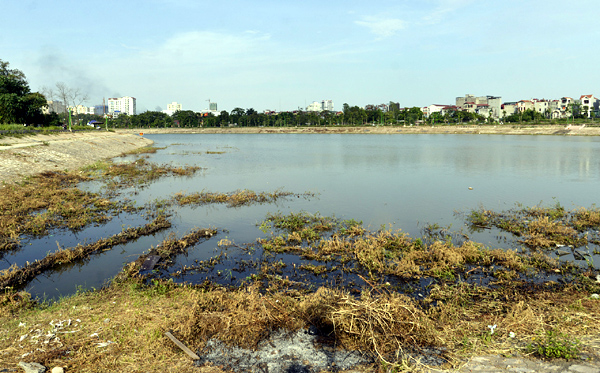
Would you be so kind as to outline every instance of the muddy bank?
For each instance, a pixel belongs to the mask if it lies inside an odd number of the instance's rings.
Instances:
[[[137,134],[142,133],[146,134],[169,133],[196,133],[200,134],[223,133],[237,133],[241,134],[264,133],[318,133],[393,134],[490,134],[513,135],[562,135],[595,136],[600,135],[600,127],[593,127],[588,125],[580,126],[548,125],[535,125],[511,126],[505,125],[489,126],[412,126],[408,127],[398,126],[368,126],[346,127],[339,126],[323,127],[254,127],[210,128],[175,128],[121,129],[116,131],[120,133]]]
[[[19,137],[8,137],[0,139],[0,187],[7,183],[17,182],[25,177],[41,173],[45,171],[70,170],[75,170],[103,159],[111,158],[141,147],[152,145],[153,141],[134,133],[120,133],[101,131],[71,133],[67,132],[58,134]]]

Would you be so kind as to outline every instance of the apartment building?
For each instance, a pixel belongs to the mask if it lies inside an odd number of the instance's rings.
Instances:
[[[175,112],[184,110],[182,108],[182,104],[180,104],[176,102],[171,102],[173,103],[167,104],[167,109],[162,111],[162,112],[168,114],[166,115],[172,116]]]
[[[320,102],[315,101],[308,105],[306,109],[308,111],[318,112],[325,111],[334,111],[333,101],[331,100],[323,100]]]
[[[136,115],[136,100],[134,97],[124,96],[126,97],[114,98],[108,98],[108,114],[115,116],[118,116],[119,114]]]

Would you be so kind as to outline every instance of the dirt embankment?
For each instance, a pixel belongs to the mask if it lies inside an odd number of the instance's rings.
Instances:
[[[555,125],[549,126],[539,125],[519,126],[499,125],[495,126],[487,125],[485,126],[411,126],[407,127],[399,126],[369,126],[347,127],[342,126],[320,127],[239,127],[217,128],[159,128],[116,130],[121,133],[138,134],[142,132],[146,134],[169,133],[196,133],[200,134],[221,133],[242,133],[246,134],[259,133],[320,133],[393,134],[490,134],[513,135],[563,135],[596,136],[600,135],[600,127],[582,126],[571,126]]]
[[[100,131],[87,132],[63,133],[58,134],[29,136],[17,138],[13,137],[0,138],[0,188],[7,183],[17,182],[25,177],[51,170],[74,170],[101,160],[114,157],[138,148],[151,145],[153,141],[138,135],[130,133],[119,133]]]

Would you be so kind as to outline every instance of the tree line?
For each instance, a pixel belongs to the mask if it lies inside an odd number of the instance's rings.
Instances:
[[[218,115],[187,110],[178,111],[171,116],[159,111],[149,111],[135,115],[122,114],[114,118],[104,118],[100,116],[81,114],[74,116],[74,124],[84,125],[90,121],[95,120],[113,128],[156,128],[179,127],[271,127],[348,125],[349,126],[371,125],[462,124],[467,123],[486,124],[496,123],[491,116],[487,117],[474,113],[457,110],[448,110],[443,113],[434,113],[425,118],[422,111],[419,107],[401,109],[397,103],[390,102],[389,107],[384,110],[380,107],[372,105],[363,108],[345,103],[341,112],[327,111],[317,112],[313,111],[273,112],[260,113],[252,108],[245,109],[237,107],[230,112],[222,111]],[[34,124],[40,126],[53,126],[67,123],[67,114],[42,114],[42,109],[47,106],[46,99],[56,96],[68,105],[76,106],[88,97],[77,90],[68,88],[62,83],[57,83],[56,90],[42,89],[43,93],[31,92],[24,74],[19,70],[9,68],[9,63],[0,60],[0,124]],[[525,111],[501,117],[503,123],[531,122],[538,123],[550,121],[547,116],[534,110]],[[572,119],[582,116],[574,107]]]

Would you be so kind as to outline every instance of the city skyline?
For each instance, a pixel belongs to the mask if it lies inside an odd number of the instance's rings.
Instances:
[[[497,95],[508,101],[535,98],[556,99],[565,96],[578,97],[583,94],[599,94],[595,89],[600,72],[589,66],[597,54],[594,47],[598,32],[594,16],[600,8],[598,1],[586,0],[567,5],[558,1],[507,1],[501,2],[462,0],[397,1],[379,0],[367,4],[358,1],[308,2],[287,4],[264,1],[230,1],[221,3],[185,0],[161,0],[95,3],[60,0],[52,3],[29,0],[3,4],[0,58],[25,73],[32,90],[37,91],[61,81],[90,95],[85,105],[93,106],[111,97],[131,96],[137,98],[138,111],[165,109],[168,102],[176,101],[193,112],[208,109],[208,98],[219,103],[219,110],[230,111],[236,107],[281,111],[305,108],[314,101],[332,99],[339,111],[344,103],[360,106],[395,101],[406,107],[451,104],[455,97],[467,93]]]

